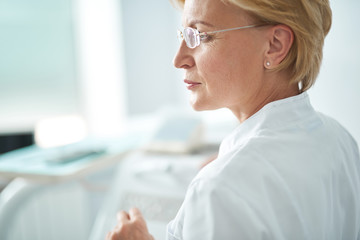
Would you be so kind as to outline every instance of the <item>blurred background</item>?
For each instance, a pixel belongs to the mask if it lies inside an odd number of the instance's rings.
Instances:
[[[126,131],[131,123],[163,111],[192,112],[188,102],[187,91],[182,81],[182,72],[172,67],[172,59],[178,48],[176,30],[181,28],[180,12],[173,8],[168,0],[147,1],[140,0],[0,0],[0,155],[11,150],[36,143],[43,147],[57,146],[79,141],[88,137],[117,136]],[[357,25],[360,20],[360,0],[332,0],[331,4],[333,11],[333,26],[325,42],[323,63],[319,77],[314,87],[309,91],[310,99],[316,109],[337,119],[356,139],[360,144],[360,73],[360,29]],[[62,227],[67,231],[59,231],[56,239],[86,239],[97,216],[110,182],[114,174],[115,169],[107,169],[89,177],[81,179],[63,191],[60,184],[45,189],[53,191],[44,197],[45,204],[38,199],[31,208],[36,214],[29,210],[27,216],[33,217],[50,212],[53,216],[62,218]],[[205,119],[224,123],[236,121],[230,112],[224,109],[211,112],[195,113]],[[9,238],[12,239],[26,239],[26,231],[34,231],[27,220],[23,220],[22,230],[23,238]],[[73,236],[69,237],[62,236],[72,227]],[[35,187],[41,189],[37,183],[26,191],[33,192]],[[54,204],[61,213],[54,214]],[[47,232],[38,227],[39,235]],[[5,226],[0,217],[0,229]],[[12,186],[17,186],[23,183],[18,181]],[[5,187],[8,181],[2,187],[0,173],[0,188]],[[81,231],[74,229],[74,226],[81,227]],[[88,202],[89,208],[84,205],[84,201]],[[47,211],[43,211],[43,206],[47,206]],[[50,239],[44,235],[41,239]],[[2,198],[0,194],[0,211]]]
[[[172,59],[178,44],[176,33],[180,16],[167,0],[155,1],[128,0],[124,1],[70,0],[36,0],[32,1],[14,0],[2,0],[0,5],[0,133],[2,140],[1,144],[5,149],[6,140],[15,142],[14,136],[20,136],[21,142],[29,143],[36,128],[42,120],[64,119],[64,131],[78,139],[85,135],[116,135],[124,126],[124,121],[131,117],[151,113],[165,106],[186,106],[185,89],[181,81],[181,76],[172,66]],[[73,129],[67,130],[72,125],[77,129],[81,124],[86,126],[80,133]]]

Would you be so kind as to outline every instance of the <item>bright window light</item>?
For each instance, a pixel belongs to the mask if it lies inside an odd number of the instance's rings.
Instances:
[[[84,120],[80,116],[74,115],[70,115],[68,116],[61,116],[49,118],[42,119],[36,124],[35,131],[35,143],[39,146],[45,148],[54,147],[68,144],[72,143],[77,142],[83,139],[87,136],[87,128]]]

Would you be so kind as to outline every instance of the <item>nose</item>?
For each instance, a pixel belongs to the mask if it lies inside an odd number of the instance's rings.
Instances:
[[[185,41],[183,40],[180,45],[178,50],[173,60],[173,65],[177,68],[188,69],[194,66],[195,65],[195,61],[192,55],[192,49],[188,48],[186,45]]]

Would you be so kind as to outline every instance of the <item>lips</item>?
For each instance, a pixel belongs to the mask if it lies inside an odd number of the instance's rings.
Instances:
[[[185,79],[184,82],[189,90],[192,89],[193,89],[198,86],[202,84],[199,82],[197,82]]]

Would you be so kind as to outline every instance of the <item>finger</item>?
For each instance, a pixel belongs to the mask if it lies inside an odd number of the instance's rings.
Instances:
[[[108,240],[112,239],[111,238],[111,236],[112,232],[108,232],[105,239]]]
[[[129,220],[130,218],[128,213],[124,211],[121,211],[117,213],[117,218],[118,222],[124,222]]]
[[[132,208],[129,210],[129,214],[130,220],[143,219],[143,218],[142,214],[138,208]]]
[[[117,233],[115,232],[109,232],[106,237],[106,240],[110,240],[119,239],[119,237]]]

